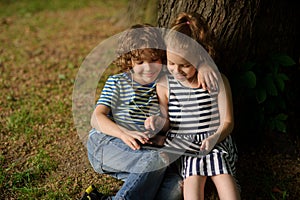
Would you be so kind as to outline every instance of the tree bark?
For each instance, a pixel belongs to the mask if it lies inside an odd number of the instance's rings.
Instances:
[[[231,80],[235,78],[235,72],[240,72],[244,62],[249,61],[256,61],[267,58],[267,55],[274,53],[284,53],[290,56],[297,62],[297,66],[288,69],[284,69],[286,74],[292,79],[286,85],[289,93],[288,102],[291,107],[289,113],[292,117],[289,117],[290,123],[299,124],[299,117],[295,117],[293,113],[300,113],[300,108],[299,104],[293,102],[298,100],[299,86],[300,82],[299,75],[300,36],[299,27],[300,13],[297,5],[297,1],[287,0],[158,0],[158,6],[157,25],[160,27],[169,28],[175,17],[181,12],[196,12],[202,15],[210,27],[216,38],[214,44],[218,59],[215,61],[220,71],[226,75]],[[257,114],[255,110],[247,110],[249,107],[248,97],[236,95],[234,104],[236,124],[235,131],[240,131],[245,135],[249,135],[249,139],[253,139],[253,133],[257,132],[254,126],[249,126],[249,112]],[[248,116],[245,121],[240,116]],[[133,11],[139,8],[129,9]],[[141,3],[139,5],[146,5]]]
[[[259,57],[272,52],[285,52],[297,60],[299,59],[299,22],[300,16],[297,8],[293,2],[281,0],[274,1],[248,0],[184,0],[160,0],[159,4],[158,21],[158,26],[163,27],[169,27],[175,16],[182,11],[189,12],[196,12],[202,15],[206,20],[211,29],[215,35],[216,41],[214,42],[216,51],[219,55],[219,60],[215,61],[221,71],[228,75],[237,67],[247,60]]]
[[[139,23],[148,23],[156,26],[157,24],[157,18],[158,0],[130,0],[132,1],[128,1],[127,11],[126,9],[125,13],[121,13],[119,21],[120,24],[129,26],[132,25]]]
[[[245,61],[251,61],[256,62],[260,60],[266,60],[267,56],[274,53],[284,53],[291,57],[297,62],[297,66],[283,69],[286,74],[291,78],[286,85],[287,97],[281,96],[286,99],[290,107],[288,112],[290,124],[299,124],[299,117],[295,117],[295,113],[300,113],[300,107],[298,103],[293,103],[298,100],[299,87],[295,87],[300,84],[299,73],[300,38],[299,27],[300,13],[295,1],[287,0],[184,0],[160,0],[159,4],[158,19],[158,27],[169,27],[176,16],[181,12],[196,12],[202,15],[210,27],[215,36],[214,46],[219,58],[215,61],[220,71],[226,75],[232,81],[235,77],[236,72],[240,72]],[[240,132],[239,136],[240,140],[246,143],[256,137],[255,143],[259,143],[259,139],[264,135],[256,122],[258,118],[258,112],[255,110],[251,110],[251,105],[256,103],[254,94],[250,101],[248,96],[241,96],[235,92],[234,102],[235,118],[236,120],[234,132]],[[297,133],[297,130],[290,130],[291,135]],[[232,88],[237,87],[238,81]]]

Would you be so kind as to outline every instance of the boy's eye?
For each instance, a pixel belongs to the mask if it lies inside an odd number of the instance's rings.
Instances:
[[[135,61],[136,64],[139,65],[143,64],[143,61]]]
[[[152,63],[153,61],[153,63],[158,61],[161,59],[157,58],[153,58],[153,59],[150,60],[152,61],[139,60],[133,61],[136,63],[134,64],[140,65],[146,62]]]
[[[160,60],[159,58],[152,58],[152,62],[156,62]]]

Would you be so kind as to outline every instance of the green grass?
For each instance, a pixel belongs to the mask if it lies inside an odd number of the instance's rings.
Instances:
[[[123,1],[79,0],[74,1],[64,0],[41,1],[37,0],[2,1],[0,3],[0,94],[0,144],[1,148],[0,161],[0,193],[1,199],[54,199],[77,199],[82,191],[87,187],[94,173],[89,165],[87,172],[85,164],[80,160],[87,157],[79,140],[73,123],[72,108],[72,93],[77,71],[85,57],[99,42],[113,32],[106,32],[102,34],[103,26],[108,26],[107,18],[117,13],[125,5]],[[107,185],[108,190],[114,182]]]
[[[111,1],[99,0],[98,1],[94,0],[55,0],[48,1],[38,0],[17,0],[19,1],[11,0],[1,0],[0,3],[0,16],[4,17],[13,16],[11,15],[25,16],[29,17],[33,14],[38,12],[47,11],[61,11],[66,10],[77,9],[90,6],[112,6]]]
[[[36,199],[48,193],[44,188],[37,187],[41,180],[45,179],[51,172],[57,168],[57,165],[44,150],[40,150],[35,156],[29,158],[23,165],[21,169],[17,167],[18,165],[16,162],[12,163],[8,166],[4,165],[5,161],[2,155],[0,157],[1,164],[0,173],[0,193],[7,193],[9,192],[18,196],[18,199]]]

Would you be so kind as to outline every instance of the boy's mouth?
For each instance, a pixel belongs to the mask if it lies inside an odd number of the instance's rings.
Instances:
[[[152,73],[144,73],[144,76],[147,77],[152,77],[157,74],[154,72]]]

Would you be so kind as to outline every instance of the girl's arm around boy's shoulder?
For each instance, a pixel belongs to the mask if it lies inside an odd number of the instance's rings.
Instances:
[[[225,75],[222,74],[220,79],[218,83],[219,87],[218,94],[218,105],[220,116],[220,123],[219,127],[215,133],[204,140],[203,139],[202,143],[200,147],[200,150],[205,150],[209,151],[213,148],[215,144],[220,142],[224,140],[226,137],[230,135],[234,127],[233,110],[231,92],[229,82]]]
[[[232,94],[229,80],[228,79],[224,74],[221,74],[221,75],[222,80],[221,78],[222,83],[218,85],[221,85],[220,89],[223,94],[226,101],[225,102],[227,103],[225,107],[227,109],[227,113],[229,114],[231,119],[229,119],[233,121],[233,109]]]
[[[234,127],[234,121],[233,108],[232,95],[229,81],[227,77],[223,74],[221,74],[222,79],[219,81],[223,81],[219,83],[219,90],[218,101],[220,116],[220,128],[221,128],[218,132],[220,131],[221,135],[221,136],[218,141],[221,141],[227,137],[232,131]]]

